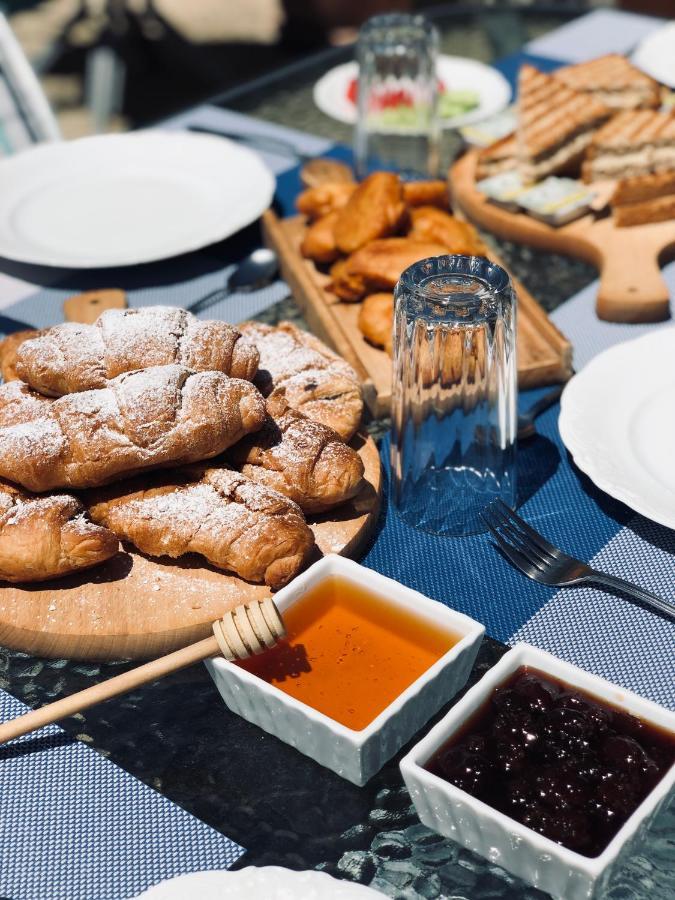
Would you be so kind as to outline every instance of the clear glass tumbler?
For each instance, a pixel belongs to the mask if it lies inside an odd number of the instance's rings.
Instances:
[[[478,513],[497,496],[513,507],[516,496],[517,373],[516,360],[516,298],[506,271],[483,257],[450,255],[424,259],[404,271],[395,290],[394,351],[392,402],[391,479],[390,491],[392,504],[404,521],[419,529],[441,535],[460,536],[487,530]]]
[[[354,137],[354,151],[357,176],[363,177],[374,168],[397,169],[406,179],[437,175],[439,166],[439,124],[437,114],[438,91],[436,69],[439,36],[436,27],[421,15],[388,14],[371,17],[359,31],[356,54],[359,67],[357,121]]]

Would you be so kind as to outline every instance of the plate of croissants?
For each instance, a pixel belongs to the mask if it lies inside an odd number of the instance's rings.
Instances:
[[[378,515],[380,460],[374,442],[359,432],[363,404],[360,381],[351,366],[312,335],[287,322],[275,327],[252,321],[236,327],[217,321],[200,321],[186,311],[169,307],[106,310],[92,325],[67,322],[45,330],[17,333],[0,342],[0,366],[5,383],[0,388],[0,641],[40,655],[80,658],[141,658],[172,650],[209,633],[210,623],[235,605],[268,596],[323,552],[356,553]]]

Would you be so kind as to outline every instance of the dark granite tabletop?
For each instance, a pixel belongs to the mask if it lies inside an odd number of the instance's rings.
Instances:
[[[420,825],[397,767],[405,748],[364,788],[355,787],[227,710],[201,664],[63,721],[65,730],[215,828],[242,844],[248,851],[238,865],[280,865],[297,869],[316,868],[371,886],[394,898],[447,898],[451,900],[533,900],[546,895]],[[489,61],[519,49],[526,40],[561,24],[575,13],[573,4],[558,5],[555,15],[534,10],[468,12],[451,8],[440,16],[443,51]],[[281,77],[229,93],[221,101],[225,106],[341,141],[350,141],[349,129],[323,116],[312,104],[310,88],[320,73],[340,61],[345,51],[328,53]],[[98,664],[39,659],[12,650],[0,649],[0,686],[34,708],[131,668],[129,662]],[[675,895],[675,803],[658,816],[641,850],[620,871],[607,896],[613,900],[664,900]],[[547,309],[553,309],[594,277],[587,265],[500,241],[499,250],[512,269]],[[476,681],[507,649],[499,643],[486,637],[468,686]],[[292,299],[276,305],[259,318],[273,323],[287,317],[303,323]],[[381,434],[386,423],[370,422],[373,435]],[[453,153],[453,138],[447,137],[446,153]],[[437,718],[457,699],[453,697]]]

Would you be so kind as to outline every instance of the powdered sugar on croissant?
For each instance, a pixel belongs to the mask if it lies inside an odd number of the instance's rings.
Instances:
[[[263,429],[241,441],[228,451],[228,458],[239,471],[256,482],[278,491],[296,502],[305,512],[318,513],[338,506],[357,494],[363,483],[364,465],[357,452],[343,442],[337,433],[323,424],[311,420],[291,408],[275,418],[269,417]]]
[[[126,372],[161,365],[179,364],[194,371],[215,370],[239,379],[252,380],[257,372],[258,352],[250,343],[242,340],[240,332],[229,324],[218,321],[201,321],[185,310],[168,307],[153,307],[121,310],[115,309],[106,310],[92,326],[70,322],[58,325],[31,339],[25,340],[16,351],[15,371],[17,375],[37,391],[49,396],[61,396],[69,393],[105,387],[108,380]]]
[[[8,484],[0,483],[0,579],[13,582],[38,581],[61,576],[96,565],[113,556],[119,549],[118,539],[111,531],[90,521],[81,502],[73,496],[66,494],[54,494],[43,496],[31,495]]]
[[[363,408],[362,390],[358,376],[352,367],[317,338],[287,322],[282,322],[276,328],[257,322],[248,322],[240,326],[244,338],[253,343],[260,353],[259,371],[254,382],[268,399],[268,407],[274,416],[278,410],[289,406],[301,412],[309,418],[330,427],[346,442],[351,439],[360,425]]]
[[[0,387],[0,476],[34,491],[45,491],[60,487],[89,487],[99,485],[146,468],[199,461],[218,455],[246,435],[262,427],[266,417],[265,403],[258,390],[249,382],[232,378],[215,371],[194,373],[183,367],[174,365],[154,367],[122,375],[108,383],[106,388],[72,394],[53,400],[36,395],[18,381]]]
[[[149,555],[176,557],[189,553],[199,553],[215,566],[232,572],[249,581],[266,583],[275,589],[288,582],[303,566],[314,545],[314,537],[297,505],[277,492],[268,489],[227,468],[190,467],[154,476],[150,481],[125,483],[91,494],[89,506],[91,517]]]

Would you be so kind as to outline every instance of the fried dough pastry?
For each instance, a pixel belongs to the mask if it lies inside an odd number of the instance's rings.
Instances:
[[[289,406],[311,419],[332,428],[345,441],[350,441],[360,425],[363,408],[363,399],[361,385],[357,374],[352,367],[317,338],[287,322],[281,322],[277,328],[258,322],[248,322],[239,326],[246,339],[254,343],[260,354],[259,370],[254,383],[267,399],[267,411],[274,416],[281,415]]]
[[[396,174],[388,172],[376,172],[364,179],[340,211],[334,229],[336,245],[341,252],[347,254],[354,252],[371,241],[397,233],[407,220],[408,211],[403,196],[403,186],[400,179]]]
[[[449,210],[449,186],[447,182],[442,180],[425,180],[421,181],[403,182],[404,201],[411,207],[424,206],[434,206],[445,210]]]
[[[87,517],[84,506],[74,496],[66,494],[33,495],[0,481],[0,580],[14,582],[33,582],[63,576],[69,573],[94,566],[115,555],[120,547],[117,538],[110,530],[92,523]]]
[[[374,345],[385,349],[388,354],[392,355],[394,295],[388,292],[371,294],[365,298],[360,308],[358,319],[358,326],[365,338]]]
[[[310,160],[303,165],[300,171],[300,178],[303,184],[307,188],[315,187],[326,183],[345,182],[354,183],[355,181],[353,169],[348,165],[335,159],[326,157],[318,157]]]
[[[0,373],[5,383],[10,381],[17,380],[19,376],[16,371],[17,352],[19,348],[25,341],[39,337],[44,334],[44,330],[30,329],[27,329],[15,332],[0,340]]]
[[[250,582],[264,582],[272,588],[282,587],[301,569],[314,545],[314,537],[299,507],[289,499],[227,468],[197,466],[174,471],[152,478],[123,483],[114,488],[90,493],[89,501],[90,517],[149,555],[177,558],[188,553],[199,553],[219,569],[227,570]]]
[[[362,485],[364,466],[357,452],[344,443],[335,431],[289,408],[276,418],[269,416],[264,428],[254,436],[247,437],[228,451],[227,458],[236,469],[255,482],[282,493],[297,503],[304,512],[320,513],[339,505],[357,494]]]
[[[412,226],[409,234],[411,238],[436,242],[444,245],[447,252],[452,254],[485,255],[486,248],[473,225],[458,219],[434,206],[422,206],[411,211]]]
[[[344,207],[356,189],[356,183],[350,182],[329,182],[307,189],[299,194],[296,201],[296,206],[299,212],[305,215],[312,221],[322,217],[333,211]]]
[[[407,237],[382,239],[374,241],[352,254],[333,274],[332,289],[337,296],[346,301],[357,302],[366,294],[385,290],[393,290],[402,272],[412,264],[422,259],[448,253],[447,246],[441,243]]]
[[[0,387],[0,476],[36,492],[66,487],[81,488],[97,486],[145,469],[197,462],[220,454],[247,434],[263,426],[266,416],[265,402],[253,384],[213,371],[195,373],[180,366],[158,366],[121,375],[109,382],[107,388],[70,394],[54,400],[33,392],[23,382],[14,381]]]
[[[333,262],[340,255],[335,240],[334,228],[339,214],[339,210],[334,210],[311,224],[305,233],[300,249],[303,256],[311,259],[318,264],[327,264]]]

